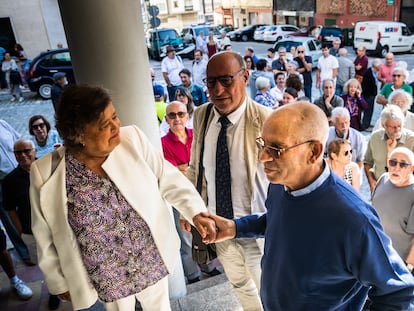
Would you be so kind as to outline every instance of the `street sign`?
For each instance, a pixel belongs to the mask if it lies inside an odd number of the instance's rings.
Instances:
[[[151,16],[150,23],[152,26],[153,27],[155,28],[159,27],[161,22],[159,18],[154,16],[152,18]]]
[[[148,14],[151,16],[156,17],[159,13],[159,7],[157,6],[149,6],[148,9]]]

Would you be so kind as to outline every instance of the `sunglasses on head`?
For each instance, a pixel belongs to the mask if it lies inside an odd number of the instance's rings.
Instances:
[[[403,169],[410,167],[412,164],[404,162],[398,162],[398,161],[393,159],[389,159],[388,162],[389,166],[392,167],[396,167],[399,163],[400,168]]]

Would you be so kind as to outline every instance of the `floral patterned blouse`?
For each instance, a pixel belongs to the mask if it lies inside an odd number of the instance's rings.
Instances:
[[[68,221],[77,239],[83,262],[90,278],[102,301],[109,302],[138,293],[167,276],[168,272],[154,241],[148,225],[130,205],[122,195],[117,187],[109,178],[100,176],[91,171],[83,164],[78,161],[70,154],[66,152],[66,180],[68,215]]]

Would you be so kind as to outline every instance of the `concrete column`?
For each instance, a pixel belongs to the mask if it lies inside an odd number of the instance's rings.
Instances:
[[[149,65],[140,5],[139,0],[125,0],[121,1],[109,0],[58,0],[60,10],[74,69],[75,77],[78,84],[85,83],[101,86],[110,90],[119,116],[123,125],[137,124],[156,146],[160,147],[160,142],[150,76]]]
[[[145,37],[139,0],[124,0],[120,1],[110,0],[58,0],[69,49],[70,49],[73,67],[77,84],[84,83],[101,86],[110,90],[112,95],[117,112],[123,125],[136,124],[143,130],[153,144],[161,149],[157,119],[154,102]],[[178,298],[186,294],[186,290],[180,254],[177,253],[178,259],[176,268],[170,279],[170,298]]]

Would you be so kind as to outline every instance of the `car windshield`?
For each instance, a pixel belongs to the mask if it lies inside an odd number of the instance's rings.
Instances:
[[[273,31],[277,30],[277,26],[272,26],[271,28],[270,26],[268,30],[270,31]]]
[[[175,39],[178,37],[176,31],[172,30],[167,30],[165,31],[160,31],[158,32],[160,41],[162,42],[166,42],[170,40]]]
[[[261,27],[257,28],[257,31],[262,31],[266,29],[266,26],[259,26]]]
[[[278,50],[278,49],[282,47],[286,48],[287,51],[290,51],[290,48],[293,46],[297,47],[304,44],[302,42],[292,41],[284,41],[282,42],[278,42],[275,46],[274,48],[277,52]]]
[[[196,36],[198,36],[201,31],[203,31],[205,36],[208,36],[209,32],[209,27],[205,26],[207,27],[199,27],[194,29],[195,35]]]

